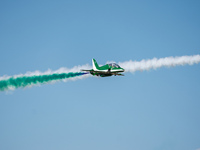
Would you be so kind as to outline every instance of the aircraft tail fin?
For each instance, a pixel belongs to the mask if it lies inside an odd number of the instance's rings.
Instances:
[[[99,67],[99,66],[96,61],[95,59],[92,59],[93,70],[97,70]]]

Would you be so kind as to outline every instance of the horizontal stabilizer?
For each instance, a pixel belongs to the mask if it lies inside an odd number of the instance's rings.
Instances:
[[[80,71],[85,71],[90,72],[92,70],[82,70]]]

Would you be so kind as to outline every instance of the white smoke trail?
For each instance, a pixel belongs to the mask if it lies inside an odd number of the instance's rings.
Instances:
[[[119,62],[119,65],[123,68],[124,68],[126,72],[132,72],[132,73],[136,71],[143,71],[147,70],[160,68],[163,67],[174,67],[180,65],[191,65],[200,63],[200,55],[195,55],[191,56],[187,56],[173,57],[157,58],[150,59],[138,61],[132,61],[132,60],[124,62]]]
[[[200,63],[200,55],[195,55],[191,56],[187,56],[175,57],[171,57],[159,58],[161,59],[156,58],[138,61],[132,61],[132,60],[124,62],[120,62],[119,65],[123,68],[124,68],[126,72],[144,71],[145,70],[156,69],[162,67],[172,67],[180,65],[191,65],[195,64]],[[5,85],[2,84],[6,81],[2,81],[5,80],[9,80],[10,78],[17,79],[20,77],[29,77],[45,75],[49,75],[66,73],[73,72],[73,73],[80,72],[82,68],[83,69],[89,70],[93,67],[87,64],[86,65],[78,66],[76,66],[70,69],[64,67],[59,69],[55,71],[50,70],[50,69],[45,72],[36,71],[34,72],[28,72],[24,74],[22,74],[11,76],[4,76],[0,77],[1,86],[2,89]],[[53,83],[61,80],[65,82],[69,80],[74,80],[86,78],[92,75],[88,74],[85,74],[87,75],[77,76],[75,75],[74,77],[70,78],[65,78],[58,80],[54,80],[47,82],[49,83]],[[35,83],[27,86],[30,87],[34,85],[41,85],[38,83],[39,84]],[[13,89],[13,86],[8,86],[10,87],[5,87],[8,89]]]
[[[119,62],[119,65],[124,68],[126,72],[145,71],[145,70],[156,69],[162,67],[172,67],[180,65],[191,65],[195,64],[200,63],[200,55],[192,55],[194,56],[189,56],[171,57],[159,58],[148,59],[146,60],[144,59],[140,61],[132,61],[132,60],[124,62]],[[53,71],[49,69],[48,70],[44,72],[36,71],[32,72],[28,72],[24,74],[20,74],[12,76],[6,76],[8,75],[0,76],[0,80],[3,80],[8,79],[11,77],[18,78],[16,77],[30,76],[47,75],[57,73],[63,73],[76,72],[80,72],[81,69],[85,69],[87,70],[92,68],[93,67],[88,64],[84,65],[82,65],[76,66],[70,69],[68,68],[63,67],[55,71]],[[80,76],[72,78],[66,79],[66,80],[64,79],[63,81],[80,79],[85,78],[89,76],[89,73],[88,75]]]
[[[20,74],[11,76],[3,75],[5,76],[0,76],[0,81],[3,80],[10,79],[8,78],[14,77],[14,78],[26,76],[28,77],[31,76],[48,75],[58,73],[63,73],[76,72],[80,72],[81,69],[91,69],[91,66],[87,64],[86,65],[82,65],[76,66],[70,69],[68,68],[63,67],[57,70],[53,71],[50,69],[48,69],[48,70],[44,72],[36,71],[32,72],[28,72],[24,74]],[[74,80],[79,79],[85,78],[89,76],[90,75],[85,74],[87,75],[75,77],[73,78],[63,79],[62,81]]]
[[[119,65],[124,68],[126,72],[145,71],[145,70],[156,69],[162,67],[172,67],[180,65],[191,65],[195,64],[200,63],[200,55],[192,55],[194,56],[189,56],[171,57],[159,58],[148,59],[146,60],[144,59],[140,61],[132,61],[132,60],[124,62],[119,62]],[[88,64],[84,65],[82,65],[76,66],[70,69],[68,68],[63,67],[55,71],[53,71],[49,69],[48,70],[44,72],[36,71],[32,72],[28,72],[24,74],[20,74],[12,76],[6,76],[8,75],[0,76],[0,80],[5,80],[10,78],[11,77],[18,78],[16,77],[31,76],[47,75],[57,73],[63,73],[76,72],[80,72],[81,69],[85,69],[87,70],[92,68],[93,67]],[[67,79],[63,79],[63,81],[80,79],[85,78],[86,78],[90,75],[88,74],[89,75],[80,76],[72,78]]]

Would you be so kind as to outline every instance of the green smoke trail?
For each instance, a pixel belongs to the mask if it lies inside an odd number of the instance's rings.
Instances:
[[[39,84],[44,84],[52,81],[56,81],[58,80],[70,78],[80,76],[88,73],[74,72],[76,73],[70,72],[68,73],[57,73],[46,75],[39,75],[27,76],[15,77],[11,77],[7,79],[3,80],[0,80],[0,91],[4,91],[10,89],[15,89],[20,87],[24,87]]]

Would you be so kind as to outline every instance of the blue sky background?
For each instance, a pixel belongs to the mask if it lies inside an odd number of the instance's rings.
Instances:
[[[182,66],[171,68],[164,68],[144,72],[126,73],[124,77],[97,78],[93,77],[81,80],[50,84],[23,89],[18,89],[10,93],[0,92],[0,149],[7,150],[41,150],[45,149],[52,150],[62,150],[66,149],[75,150],[108,150],[112,149],[119,150],[125,149],[130,150],[134,149],[145,150],[195,150],[200,148],[200,64],[191,66]],[[0,6],[0,76],[18,74],[36,70],[45,71],[49,69],[55,70],[64,67],[72,68],[77,65],[91,64],[91,59],[95,58],[99,64],[103,64],[111,60],[118,61],[136,60],[176,56],[200,54],[200,1],[194,0],[160,1],[156,0],[150,1],[93,1],[89,0],[83,1],[40,1],[7,1],[1,0]]]

